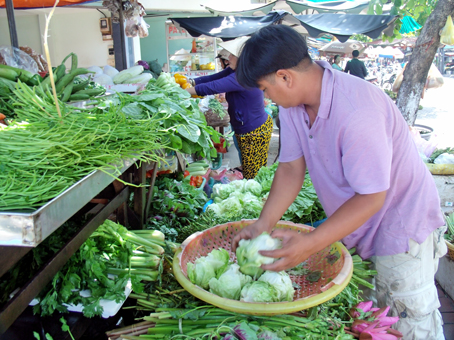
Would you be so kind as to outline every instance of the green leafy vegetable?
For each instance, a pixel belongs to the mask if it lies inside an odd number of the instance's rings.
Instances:
[[[278,292],[276,288],[269,283],[264,281],[253,281],[245,285],[241,291],[241,301],[248,302],[279,302],[278,296]]]
[[[240,266],[240,271],[245,274],[257,279],[264,271],[260,267],[264,264],[272,264],[276,259],[264,256],[259,254],[259,251],[264,250],[273,250],[281,248],[281,240],[271,237],[266,231],[254,239],[248,240],[244,239],[240,241],[236,253],[237,259]]]
[[[269,271],[265,271],[260,277],[257,281],[262,281],[267,282],[274,287],[277,291],[277,301],[293,301],[294,291],[293,285],[291,280],[289,276],[285,271],[277,272]]]
[[[239,300],[241,291],[245,284],[252,281],[252,277],[242,274],[239,270],[240,268],[238,264],[230,264],[225,272],[221,274],[219,278],[212,278],[209,283],[210,292],[219,296],[226,298],[235,300]]]
[[[224,272],[227,267],[229,263],[229,253],[225,249],[219,248],[221,249],[216,249],[210,252],[207,256],[203,256],[199,258],[193,263],[189,262],[187,265],[188,276],[191,282],[205,289],[208,289],[210,280],[213,278],[218,277]]]

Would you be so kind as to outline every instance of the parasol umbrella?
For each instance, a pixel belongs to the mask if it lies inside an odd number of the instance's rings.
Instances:
[[[395,48],[390,47],[392,46],[387,46],[379,53],[379,57],[388,58],[394,58],[399,59],[404,58],[404,55],[399,49]]]
[[[338,41],[334,41],[327,44],[319,49],[319,51],[327,53],[345,54],[346,55],[351,54],[353,50],[357,50],[361,52],[361,51],[365,49],[365,46],[361,42],[354,40],[348,40],[344,43],[342,43]]]

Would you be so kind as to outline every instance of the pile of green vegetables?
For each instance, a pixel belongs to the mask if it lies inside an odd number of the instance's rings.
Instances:
[[[119,94],[118,100],[109,101],[104,104],[106,106],[118,105],[119,102],[122,105],[121,112],[127,117],[140,120],[146,119],[152,116],[160,120],[160,130],[165,131],[164,142],[173,150],[186,154],[195,154],[200,157],[209,159],[218,156],[213,143],[220,143],[220,134],[206,123],[205,117],[198,107],[197,99],[191,98],[190,94],[181,88],[169,74],[162,72],[158,79],[151,79],[147,85],[145,90],[135,96],[123,95]]]
[[[205,256],[200,257],[193,263],[187,263],[187,270],[190,281],[204,289],[208,289],[211,293],[225,298],[247,302],[272,302],[293,301],[294,289],[290,276],[284,271],[280,272],[264,271],[259,267],[263,264],[273,263],[275,259],[263,256],[259,254],[259,250],[274,250],[280,248],[281,244],[280,240],[272,238],[268,233],[264,233],[253,240],[241,240],[236,251],[237,259],[238,263],[231,263],[228,251],[222,248],[216,249],[212,251]]]
[[[217,216],[230,217],[240,215],[244,218],[258,218],[263,207],[262,194],[262,186],[256,181],[252,179],[248,180],[243,180],[236,180],[226,184],[215,184],[213,187],[213,191],[212,196],[215,203],[208,205],[208,210],[213,211]]]
[[[360,274],[363,279],[370,279],[377,272],[367,269],[370,263],[362,261],[358,256],[354,254],[354,277],[343,291],[333,299],[303,312],[290,315],[262,316],[252,316],[223,310],[205,303],[195,298],[181,288],[171,272],[164,272],[162,276],[162,284],[153,282],[151,287],[146,287],[147,294],[138,294],[133,297],[142,300],[135,309],[146,312],[142,322],[107,332],[108,337],[113,340],[118,339],[191,339],[195,340],[210,339],[224,340],[253,339],[270,339],[277,340],[300,339],[319,339],[330,340],[355,339],[350,330],[354,320],[349,313],[360,301],[360,290],[355,276]]]
[[[36,87],[32,89],[24,84],[18,83],[17,88],[14,92],[16,97],[12,102],[17,118],[9,125],[0,129],[0,142],[4,150],[0,162],[0,211],[24,210],[37,208],[49,201],[94,170],[106,171],[114,177],[120,174],[118,168],[122,166],[125,159],[136,159],[147,162],[162,160],[157,151],[166,146],[162,141],[166,132],[160,129],[160,118],[154,117],[140,120],[130,119],[121,112],[122,106],[113,106],[105,110],[73,108],[60,102],[61,118],[52,96],[39,94]]]
[[[223,119],[227,113],[224,107],[217,99],[213,98],[212,97],[209,101],[208,106],[209,109],[214,113],[219,116],[219,118]]]
[[[304,183],[296,198],[284,214],[281,219],[287,221],[291,221],[295,223],[306,224],[311,224],[326,218],[326,215],[317,196],[308,172],[306,172]],[[269,167],[262,167],[255,178],[255,180],[261,184],[263,199],[266,199],[269,193],[271,186],[278,164],[277,162]]]
[[[278,163],[276,163],[269,167],[262,167],[258,173],[254,180],[238,180],[225,184],[214,184],[212,197],[214,198],[214,204],[209,205],[208,209],[214,212],[217,216],[222,217],[231,218],[238,217],[251,219],[258,218],[269,193],[274,176]],[[324,219],[326,216],[317,196],[311,180],[307,173],[304,184],[295,200],[284,214],[281,220],[291,221],[295,223],[308,224]]]
[[[131,280],[133,290],[139,293],[145,288],[143,283],[157,280],[160,269],[162,272],[162,258],[165,246],[175,249],[175,245],[171,243],[165,243],[164,234],[158,231],[129,231],[124,227],[107,219],[90,237],[68,261],[64,266],[54,277],[52,281],[39,295],[40,302],[34,307],[34,312],[39,313],[43,316],[52,314],[56,311],[67,312],[67,305],[82,304],[84,316],[91,317],[102,314],[103,308],[100,303],[102,299],[111,300],[118,302],[125,300],[125,288],[129,280]],[[90,291],[90,297],[83,296],[80,292],[85,290]]]
[[[203,207],[207,200],[207,196],[202,190],[198,190],[186,181],[178,181],[170,177],[160,176],[155,183],[149,214],[151,216],[147,222],[147,229],[156,229],[165,233],[167,238],[172,241],[183,242],[180,236],[185,234],[183,229],[189,225],[198,221],[201,217]],[[208,226],[214,221],[206,221]]]

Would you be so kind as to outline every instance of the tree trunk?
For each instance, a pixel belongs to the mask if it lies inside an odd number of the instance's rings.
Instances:
[[[448,15],[454,12],[454,0],[439,0],[423,27],[414,47],[410,60],[405,69],[404,73],[404,77],[397,96],[396,104],[409,125],[412,127],[416,119],[420,100],[430,67],[440,44],[440,37],[439,32],[444,27]]]

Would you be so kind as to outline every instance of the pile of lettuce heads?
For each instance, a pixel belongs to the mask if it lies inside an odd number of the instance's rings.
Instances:
[[[233,181],[227,184],[214,184],[212,196],[214,203],[209,206],[207,210],[212,210],[217,216],[225,218],[233,218],[254,219],[258,218],[270,191],[278,163],[276,163],[269,167],[262,167],[258,173],[254,180],[241,180]],[[308,174],[306,173],[305,181],[298,195],[295,200],[281,218],[282,220],[291,221],[295,223],[310,224],[325,219],[326,215],[319,201],[311,180]]]
[[[206,256],[198,258],[194,263],[187,263],[188,276],[191,282],[212,293],[225,298],[247,302],[274,302],[293,301],[294,290],[292,282],[288,274],[284,272],[263,271],[260,267],[263,264],[273,263],[275,259],[263,256],[259,254],[259,250],[273,250],[281,247],[281,241],[273,238],[268,233],[264,233],[253,240],[241,240],[236,251],[238,264],[230,261],[229,252],[222,248],[216,249],[212,251]]]

